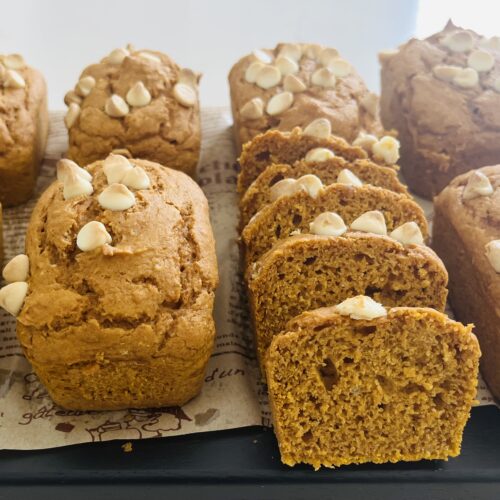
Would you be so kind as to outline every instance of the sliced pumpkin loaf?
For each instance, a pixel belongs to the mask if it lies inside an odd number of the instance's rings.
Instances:
[[[289,178],[296,179],[304,175],[313,174],[319,177],[325,186],[338,182],[358,186],[364,184],[369,184],[391,190],[397,193],[409,195],[406,186],[399,181],[397,173],[393,168],[379,165],[367,159],[349,161],[337,156],[323,161],[311,161],[299,160],[292,165],[284,164],[272,164],[267,167],[248,188],[240,200],[240,225],[242,229],[256,212],[272,201],[272,187],[281,180]]]
[[[242,237],[247,265],[255,261],[278,241],[297,233],[310,233],[310,225],[317,216],[326,211],[335,212],[349,225],[366,212],[377,210],[381,212],[385,220],[386,230],[382,229],[381,235],[407,222],[415,221],[426,239],[428,235],[428,227],[424,212],[418,204],[406,195],[369,185],[355,186],[335,183],[324,187],[318,177],[307,175],[296,180],[286,179],[275,185],[273,189],[280,190],[282,195],[273,202],[264,206],[250,221],[242,232]],[[287,185],[283,185],[281,190],[280,183],[287,181]]]
[[[340,236],[324,236],[309,234],[294,236],[279,242],[248,269],[248,279],[249,299],[258,355],[262,369],[265,353],[273,337],[284,329],[287,321],[305,311],[338,303],[347,298],[359,295],[368,295],[387,306],[415,306],[430,307],[443,311],[446,303],[448,275],[443,263],[431,249],[423,245],[401,243],[393,238],[369,233],[348,232]]]
[[[316,470],[321,466],[331,467],[369,462],[377,463],[434,459],[447,459],[460,453],[463,430],[475,400],[480,350],[471,325],[465,326],[432,309],[418,307],[399,307],[386,309],[368,297],[353,297],[336,306],[306,312],[289,322],[282,333],[274,337],[266,357],[268,387],[275,430],[283,463],[292,466],[299,463],[311,464]]]

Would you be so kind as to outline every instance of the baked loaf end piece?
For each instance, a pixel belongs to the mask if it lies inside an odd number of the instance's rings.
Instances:
[[[65,121],[69,132],[69,157],[79,164],[84,165],[104,158],[113,151],[133,157],[151,160],[194,176],[200,152],[200,123],[198,93],[199,75],[188,69],[182,69],[167,55],[160,52],[147,50],[135,50],[130,46],[126,49],[115,49],[99,63],[91,65],[83,71],[74,89],[66,94],[65,99],[68,109]]]
[[[0,202],[6,207],[17,205],[26,202],[32,195],[36,182],[40,165],[44,154],[48,131],[47,90],[45,80],[40,72],[26,65],[24,59],[18,53],[8,55],[0,55]]]
[[[310,44],[279,43],[274,49],[257,50],[239,60],[231,69],[229,79],[235,139],[238,148],[258,134],[272,128],[283,130],[290,130],[297,126],[304,126],[318,117],[324,117],[330,122],[333,132],[352,142],[361,130],[380,136],[384,131],[379,118],[378,97],[370,92],[361,78],[347,61],[341,58],[336,49]]]
[[[483,351],[481,370],[486,381],[495,397],[500,399],[500,233],[500,165],[495,165],[471,171],[456,178],[434,200],[433,246],[445,264],[450,276],[450,301],[457,318],[464,322],[473,322]]]
[[[393,53],[380,54],[382,91],[381,96],[381,114],[384,125],[398,130],[398,137],[401,142],[401,163],[405,179],[413,191],[422,196],[430,198],[440,192],[454,177],[470,169],[497,163],[500,157],[500,115],[497,111],[500,107],[500,41],[498,37],[484,38],[470,30],[464,30],[455,26],[450,21],[444,30],[424,40],[412,39]]]
[[[336,237],[309,235],[294,236],[278,243],[249,268],[249,299],[254,327],[257,351],[262,369],[265,353],[273,337],[283,330],[290,319],[305,311],[338,303],[347,298],[360,294],[370,296],[387,306],[421,306],[444,310],[447,294],[447,272],[441,261],[429,247],[414,244],[404,245],[385,236],[363,233],[347,233]]]
[[[212,313],[217,274],[215,251],[206,198],[194,181],[182,173],[145,160],[132,160],[133,169],[123,176],[123,160],[113,157],[105,162],[94,162],[85,171],[91,174],[92,194],[78,194],[79,187],[86,184],[71,177],[84,175],[73,167],[60,173],[60,181],[54,182],[41,197],[34,210],[27,233],[26,251],[30,264],[27,296],[18,316],[17,332],[27,358],[55,401],[65,408],[86,410],[181,405],[200,392],[205,368],[212,351],[215,331]],[[122,182],[108,185],[114,179]]]
[[[311,464],[316,470],[321,466],[331,467],[369,462],[378,463],[454,457],[460,453],[462,434],[475,398],[480,350],[470,325],[465,326],[432,309],[399,307],[386,310],[377,303],[381,316],[361,314],[361,320],[339,314],[338,308],[332,307],[304,313],[289,323],[283,333],[274,338],[266,357],[269,394],[275,430],[283,463],[291,466],[301,463]]]

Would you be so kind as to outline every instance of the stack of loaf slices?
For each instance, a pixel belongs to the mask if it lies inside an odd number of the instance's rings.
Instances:
[[[443,312],[446,304],[448,275],[443,263],[426,244],[429,232],[425,215],[398,178],[398,141],[392,137],[362,136],[352,145],[341,138],[332,136],[329,121],[320,117],[306,127],[286,132],[270,129],[244,145],[239,161],[241,169],[238,181],[244,272],[248,289],[257,355],[263,377],[267,381],[275,429],[283,462],[292,465],[302,462],[318,467],[352,463],[445,458],[459,454],[462,432],[476,393],[479,348],[470,328],[451,320]]]

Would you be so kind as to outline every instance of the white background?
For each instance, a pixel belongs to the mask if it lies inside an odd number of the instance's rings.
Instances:
[[[498,23],[500,1],[468,0],[303,0],[299,1],[289,0],[188,0],[166,1],[142,0],[17,0],[8,2],[3,0],[1,6],[0,53],[18,52],[24,55],[28,63],[40,69],[46,77],[49,87],[49,104],[51,109],[63,109],[63,94],[74,86],[82,69],[88,64],[96,62],[114,48],[131,43],[138,48],[150,48],[168,52],[179,64],[202,72],[201,101],[203,106],[228,105],[227,73],[236,59],[258,47],[271,47],[280,41],[309,41],[334,46],[353,63],[373,90],[379,90],[377,52],[384,49],[395,47],[412,36],[425,36],[442,28],[449,17],[453,17],[455,22],[491,35],[500,30]]]

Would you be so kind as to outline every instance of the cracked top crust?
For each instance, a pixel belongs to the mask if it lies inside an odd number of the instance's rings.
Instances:
[[[80,90],[77,82],[75,89],[66,94],[65,101],[69,108],[66,123],[69,127],[69,157],[78,163],[84,165],[103,158],[113,150],[127,150],[130,157],[147,159],[184,172],[194,176],[199,156],[200,144],[200,125],[198,95],[198,83],[200,76],[188,70],[183,70],[167,55],[156,51],[121,49],[127,53],[118,65],[110,55],[97,64],[90,65],[81,74],[79,82],[85,77],[92,77],[95,81],[85,80],[90,91],[85,97],[86,89]],[[127,94],[137,82],[142,82],[151,96],[150,103],[140,106],[128,105]],[[106,102],[114,94],[122,98],[128,111],[123,117],[112,117],[106,111]],[[182,80],[190,89],[190,94],[196,99],[192,105],[181,99],[175,89]],[[184,78],[187,71],[191,77]],[[68,122],[70,111],[73,115]]]
[[[22,312],[18,317],[18,334],[29,358],[41,363],[76,363],[91,360],[105,351],[108,359],[141,359],[167,355],[184,359],[205,340],[206,331],[213,331],[212,308],[214,292],[218,279],[214,243],[205,196],[195,182],[184,174],[145,160],[132,160],[146,171],[151,181],[151,188],[136,191],[136,205],[125,211],[104,210],[97,201],[98,195],[107,184],[100,160],[86,167],[93,176],[94,194],[64,201],[62,182],[56,181],[44,193],[34,209],[27,234],[26,251],[31,263],[29,290]],[[83,253],[75,246],[78,230],[91,220],[101,221],[113,237],[113,252],[104,247]]]
[[[317,81],[313,76],[317,70],[326,69],[327,63],[322,51],[334,52],[330,59],[341,59],[334,49],[308,44],[288,44],[280,43],[273,49],[257,51],[240,59],[232,68],[229,75],[229,80],[236,141],[239,148],[258,134],[272,128],[288,131],[297,126],[304,127],[315,119],[323,117],[330,121],[333,133],[353,142],[361,130],[381,137],[385,132],[380,122],[377,96],[369,92],[364,82],[352,67],[342,59],[349,72],[344,76],[335,76],[335,83],[328,87],[313,83]],[[297,70],[293,73],[288,73],[289,69],[284,67],[279,82],[266,90],[256,83],[247,82],[246,76],[250,64],[266,59],[268,66],[276,66],[280,55],[284,53],[293,57],[289,47],[297,47],[300,54],[296,56]],[[289,108],[278,114],[272,115],[265,110],[272,96],[288,90],[293,94],[293,101]],[[260,116],[255,118],[243,110],[244,106],[256,97],[262,101],[264,110]],[[303,91],[288,86],[287,77],[297,77],[305,87]]]

